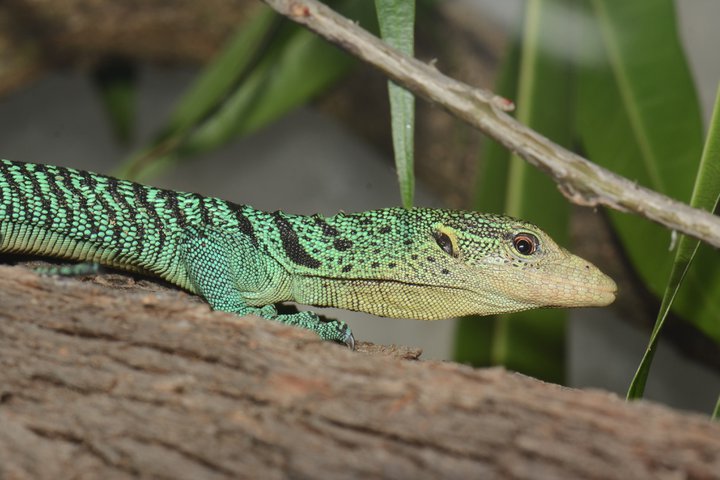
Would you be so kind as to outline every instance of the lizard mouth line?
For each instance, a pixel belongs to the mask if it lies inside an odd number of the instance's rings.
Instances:
[[[367,278],[368,277],[332,277],[317,275],[309,275],[305,274],[304,277],[325,280],[333,282],[365,282],[373,284],[395,284],[421,288],[429,287],[465,291],[472,293],[479,293],[475,290],[461,286],[456,286],[439,284],[414,282],[395,279]],[[552,284],[557,285],[570,286],[578,289],[587,291],[589,290],[606,293],[617,293],[617,286],[590,285],[577,282],[571,282],[564,278],[554,278]],[[537,283],[547,285],[547,278],[542,282]]]
[[[303,275],[304,277],[343,283],[348,282],[365,282],[371,284],[392,284],[420,288],[439,288],[443,289],[464,291],[472,293],[479,293],[474,290],[460,286],[443,285],[439,284],[421,283],[392,279],[364,278],[366,277],[350,277],[346,278],[336,277],[330,277],[318,275]]]
[[[387,279],[360,277],[345,278],[337,277],[329,277],[317,275],[303,275],[304,277],[331,282],[345,283],[360,282],[377,285],[396,285],[409,288],[433,288],[456,294],[463,293],[474,297],[483,295],[482,290],[474,290],[462,285],[447,285],[407,281],[395,279]],[[616,285],[610,279],[611,284],[606,282],[590,285],[579,282],[570,281],[566,278],[561,278],[545,279],[537,284],[544,285],[553,284],[556,288],[569,287],[593,299],[592,305],[610,304],[615,298],[617,291]],[[536,303],[534,298],[515,298],[515,301]],[[566,307],[575,306],[575,302],[568,304],[561,302],[552,306],[559,307]],[[550,306],[549,302],[546,306]]]

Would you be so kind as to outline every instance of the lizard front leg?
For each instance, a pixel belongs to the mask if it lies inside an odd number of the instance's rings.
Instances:
[[[354,349],[354,338],[347,324],[338,320],[326,320],[311,312],[305,311],[292,314],[278,314],[275,306],[271,304],[260,307],[250,306],[243,293],[257,292],[268,287],[268,266],[263,254],[242,234],[234,236],[214,228],[189,229],[180,245],[180,254],[190,280],[200,295],[204,297],[213,309],[241,315],[251,314],[290,325],[307,329],[314,332],[323,339],[342,343]]]

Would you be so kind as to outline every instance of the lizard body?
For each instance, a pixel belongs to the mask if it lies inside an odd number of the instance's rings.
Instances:
[[[324,338],[352,344],[352,335],[344,322],[323,320],[310,311],[280,316],[273,305],[285,301],[362,311],[388,317],[435,319],[471,314],[486,315],[544,307],[604,306],[614,301],[616,285],[593,265],[559,247],[537,226],[505,216],[452,210],[392,208],[327,217],[265,212],[216,198],[162,189],[68,168],[0,160],[0,251],[40,255],[95,263],[156,276],[204,297],[213,309],[241,314],[253,314],[310,329]]]

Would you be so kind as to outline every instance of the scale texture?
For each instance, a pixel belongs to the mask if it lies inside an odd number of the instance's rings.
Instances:
[[[273,305],[284,301],[357,310],[388,317],[438,319],[464,315],[487,315],[544,307],[606,306],[615,299],[616,284],[591,264],[560,247],[535,225],[505,216],[452,210],[392,208],[327,217],[294,215],[278,211],[270,213],[212,197],[151,187],[102,175],[61,167],[1,160],[0,165],[0,251],[56,257],[92,264],[99,264],[157,276],[204,297],[213,308],[242,315],[251,314],[310,329],[326,339],[353,344],[352,334],[343,322],[325,320],[310,312],[280,315]]]

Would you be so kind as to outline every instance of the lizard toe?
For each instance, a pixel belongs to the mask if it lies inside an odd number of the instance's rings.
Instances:
[[[350,350],[354,351],[355,349],[355,340],[353,335],[349,328],[348,327],[343,342]]]

